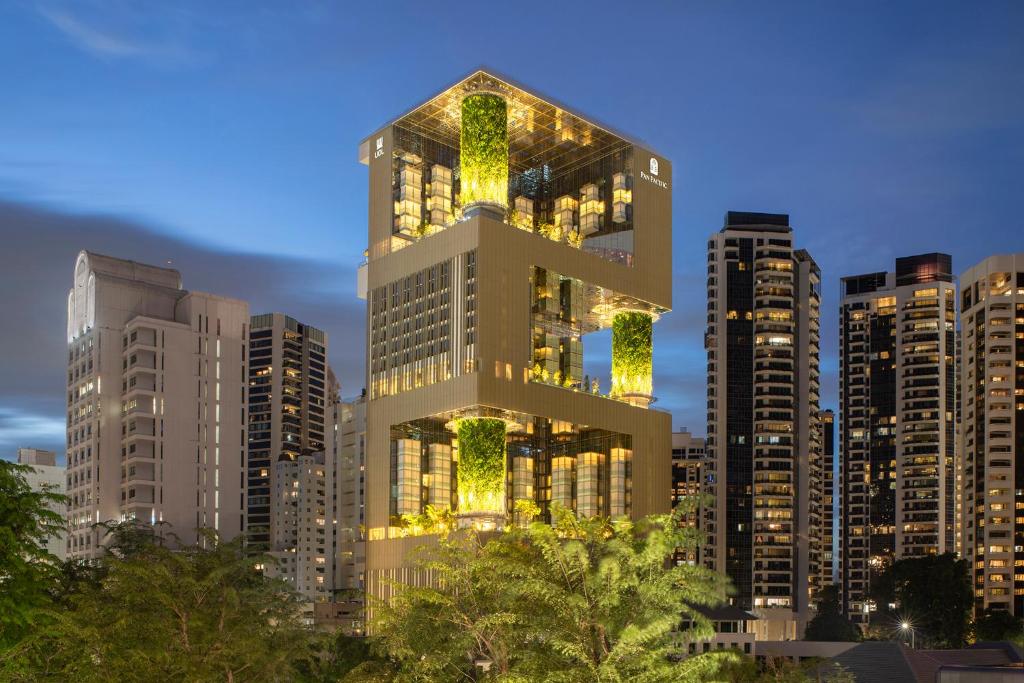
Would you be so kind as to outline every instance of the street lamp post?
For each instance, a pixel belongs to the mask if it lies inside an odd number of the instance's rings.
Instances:
[[[904,620],[901,624],[901,630],[905,632],[909,631],[911,639],[911,648],[916,650],[916,636],[915,631],[910,623]]]

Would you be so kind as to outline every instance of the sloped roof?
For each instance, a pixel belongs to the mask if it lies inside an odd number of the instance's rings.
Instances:
[[[1020,657],[1013,654],[1017,651],[1011,645],[1008,649],[1003,643],[987,643],[980,647],[945,650],[913,650],[901,643],[882,641],[871,641],[862,643],[831,659],[829,663],[822,665],[821,670],[825,671],[834,664],[840,665],[852,673],[858,683],[934,683],[941,667],[1003,667],[1021,663]]]
[[[909,649],[899,643],[883,641],[870,641],[861,643],[834,658],[827,664],[823,665],[824,670],[832,664],[839,664],[853,674],[857,683],[921,683],[905,656],[904,651]]]

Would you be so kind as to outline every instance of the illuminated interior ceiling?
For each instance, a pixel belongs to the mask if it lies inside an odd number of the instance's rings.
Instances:
[[[574,113],[483,71],[478,71],[398,119],[394,124],[455,149],[459,147],[461,119],[461,101],[466,95],[478,92],[491,92],[503,95],[509,104],[509,164],[512,171],[519,173],[547,166],[551,175],[557,175],[615,152],[630,147],[633,143]]]
[[[595,285],[587,284],[585,288],[586,294],[585,317],[583,323],[585,328],[595,330],[606,328],[610,325],[616,313],[624,311],[640,311],[651,315],[655,322],[663,314],[669,312],[668,308],[656,305]]]
[[[551,333],[566,337],[576,337],[609,328],[616,314],[625,311],[639,311],[650,314],[655,322],[671,309],[660,306],[590,283],[582,282],[583,294],[582,317],[577,320],[569,321],[561,319],[556,311],[549,315],[534,313],[534,322],[541,324]]]

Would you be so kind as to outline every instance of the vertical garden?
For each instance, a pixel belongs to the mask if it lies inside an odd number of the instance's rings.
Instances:
[[[480,513],[505,513],[506,443],[506,424],[504,420],[493,418],[463,418],[456,423],[456,431],[458,442],[458,513],[465,515]]]
[[[470,207],[475,204],[490,204],[505,208],[508,203],[508,174],[509,152],[507,103],[502,97],[487,92],[466,96],[461,104],[460,166],[461,202],[463,207]]]
[[[612,378],[611,395],[615,397],[634,396],[650,396],[652,392],[652,356],[653,352],[652,339],[653,317],[647,313],[639,311],[621,311],[615,315],[612,325]]]

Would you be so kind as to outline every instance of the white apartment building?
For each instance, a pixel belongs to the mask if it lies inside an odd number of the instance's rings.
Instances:
[[[977,614],[986,609],[1007,611],[1017,616],[1024,615],[1024,253],[991,256],[960,275],[961,319],[961,441],[960,478],[962,485],[962,532],[964,556],[971,561]]]
[[[19,448],[17,452],[17,463],[31,467],[31,471],[25,473],[24,477],[29,486],[35,491],[46,491],[59,494],[64,494],[66,490],[65,483],[65,468],[56,465],[56,452],[32,448]],[[67,547],[66,533],[60,533],[48,537],[46,546],[49,553],[61,560],[65,560]],[[49,507],[55,512],[63,517],[66,513],[66,504],[55,503]]]
[[[162,523],[186,545],[198,541],[198,528],[211,528],[228,540],[243,529],[247,356],[249,314],[246,302],[182,289],[180,273],[174,270],[82,251],[76,259],[73,285],[67,300],[68,375],[67,380],[67,480],[69,536],[66,549],[70,557],[97,556],[105,534],[95,524],[133,519],[154,524]]]
[[[275,540],[269,555],[277,559],[277,565],[268,574],[283,577],[309,603],[329,602],[333,588],[335,550],[334,545],[333,483],[334,471],[333,457],[325,457],[325,452],[300,454],[295,460],[287,459],[275,463],[275,487],[272,505]]]

